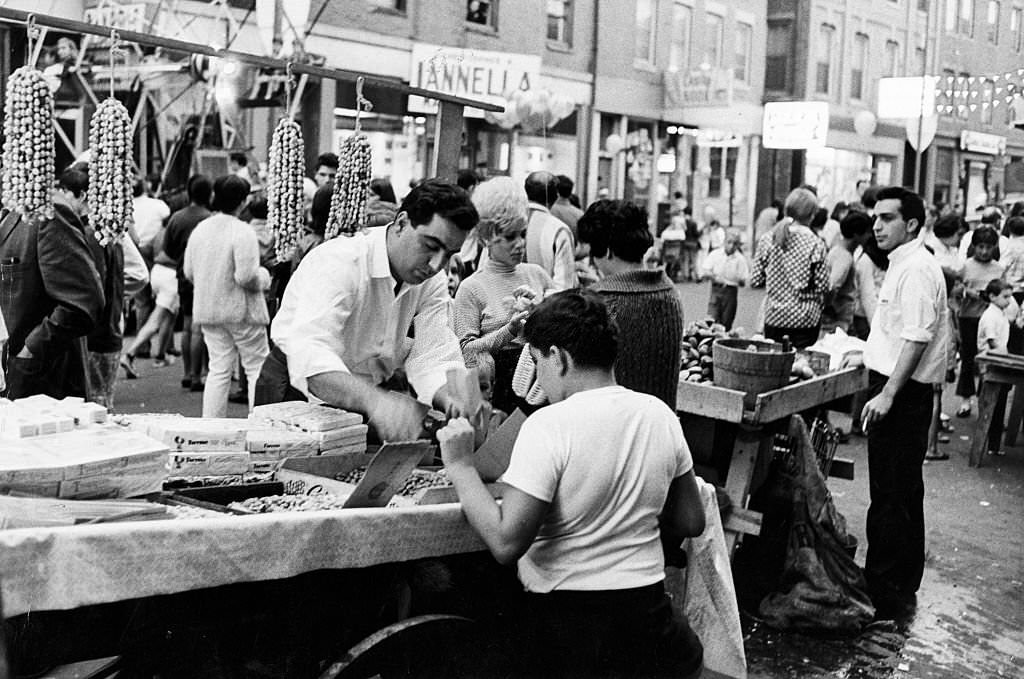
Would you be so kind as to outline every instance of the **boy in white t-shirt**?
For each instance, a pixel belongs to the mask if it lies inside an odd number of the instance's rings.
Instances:
[[[736,313],[739,287],[745,286],[749,277],[749,263],[741,251],[741,238],[739,232],[733,229],[725,231],[725,239],[722,247],[711,251],[703,262],[703,275],[711,280],[711,289],[707,312],[716,322],[725,326],[726,330],[731,330]]]
[[[518,563],[519,577],[526,591],[519,654],[528,676],[590,676],[697,677],[702,672],[702,647],[686,621],[674,614],[664,589],[664,546],[676,550],[683,538],[701,534],[705,520],[692,467],[692,458],[675,413],[656,397],[627,390],[615,383],[614,364],[618,349],[617,329],[600,297],[589,290],[568,290],[549,297],[528,317],[523,332],[536,366],[537,378],[553,404],[536,411],[523,423],[503,479],[508,487],[499,506],[485,488],[473,464],[473,427],[464,419],[455,420],[438,433],[442,456],[467,518],[499,563]]]
[[[978,355],[993,351],[1006,353],[1010,334],[1010,322],[1006,310],[1014,304],[1011,285],[1003,279],[992,279],[980,293],[981,298],[987,301],[988,305],[979,320],[977,335]],[[1004,427],[1003,423],[1009,385],[1001,385],[999,394],[988,433],[988,454],[1001,456],[1005,454],[1001,447],[1001,440]]]

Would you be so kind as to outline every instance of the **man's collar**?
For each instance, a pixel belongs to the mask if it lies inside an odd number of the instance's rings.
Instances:
[[[920,248],[924,247],[923,241],[918,238],[913,238],[892,250],[888,255],[890,263],[894,264],[904,260]]]
[[[531,210],[538,211],[546,213],[550,213],[549,209],[545,206],[539,203],[534,202],[530,201],[528,204],[528,208]]]
[[[393,288],[398,282],[392,277],[387,248],[387,233],[392,224],[387,226],[373,227],[366,229],[365,236],[368,240],[371,260],[370,265],[370,274],[372,278],[386,278],[391,280]],[[350,237],[342,235],[338,238]]]

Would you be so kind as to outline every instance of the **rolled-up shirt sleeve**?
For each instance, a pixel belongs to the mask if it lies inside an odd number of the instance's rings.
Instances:
[[[448,296],[446,275],[442,271],[424,283],[421,297],[414,319],[415,339],[405,363],[406,377],[417,393],[419,402],[430,405],[437,390],[446,383],[446,373],[451,367],[465,367],[459,343],[448,322]]]
[[[902,283],[898,296],[901,319],[903,323],[900,338],[908,341],[926,343],[931,341],[935,335],[937,324],[940,320],[936,306],[936,298],[939,293],[934,283],[929,277],[910,271]]]

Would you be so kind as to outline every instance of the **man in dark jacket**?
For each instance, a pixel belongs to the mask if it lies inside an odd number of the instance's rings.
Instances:
[[[76,209],[61,192],[55,192],[53,218],[29,218],[4,210],[0,219],[0,306],[10,335],[3,361],[7,387],[4,396],[14,399],[41,393],[57,398],[87,395],[85,364],[85,336],[93,330],[104,304],[102,283],[87,242],[82,221]]]

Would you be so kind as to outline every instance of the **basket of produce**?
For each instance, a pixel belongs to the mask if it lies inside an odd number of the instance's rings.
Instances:
[[[712,353],[714,368],[714,381],[719,386],[746,392],[743,405],[749,409],[753,409],[757,396],[761,393],[782,387],[788,383],[795,356],[795,350],[784,351],[782,344],[757,340],[730,338],[721,338],[714,341],[712,348]]]

